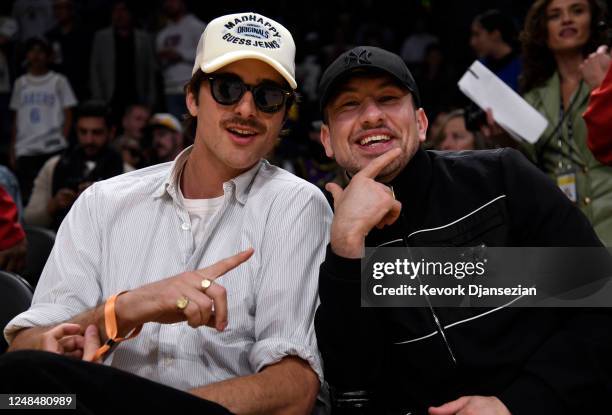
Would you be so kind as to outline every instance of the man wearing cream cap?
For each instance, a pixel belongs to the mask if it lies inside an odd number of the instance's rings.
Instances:
[[[241,13],[214,19],[200,38],[192,79],[185,89],[190,126],[195,132],[195,143],[174,160],[94,184],[80,196],[58,232],[56,244],[37,287],[31,308],[13,319],[4,330],[12,350],[40,349],[103,363],[113,368],[42,351],[18,351],[0,358],[2,393],[76,393],[76,404],[93,412],[125,411],[126,405],[159,410],[194,409],[207,413],[255,413],[310,413],[320,386],[322,372],[312,324],[317,303],[317,275],[327,242],[331,212],[323,195],[314,186],[262,160],[275,144],[294,96],[294,42],[289,32],[278,23],[256,13]]]

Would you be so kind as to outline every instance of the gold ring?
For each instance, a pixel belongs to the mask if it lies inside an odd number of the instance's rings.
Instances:
[[[176,301],[176,305],[178,309],[182,311],[185,310],[188,305],[190,301],[188,297],[183,296]]]
[[[208,288],[213,284],[213,281],[205,278],[201,282],[202,291],[205,293]]]

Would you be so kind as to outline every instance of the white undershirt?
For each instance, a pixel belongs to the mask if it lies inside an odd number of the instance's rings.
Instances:
[[[189,214],[191,225],[191,232],[193,236],[195,246],[201,246],[201,245],[205,239],[207,226],[211,219],[221,207],[224,199],[224,195],[216,198],[204,199],[186,199],[180,191],[185,207]]]

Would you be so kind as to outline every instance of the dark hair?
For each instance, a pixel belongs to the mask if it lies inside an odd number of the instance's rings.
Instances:
[[[438,132],[435,137],[433,137],[427,145],[426,148],[439,149],[439,146],[444,142],[445,138],[444,130],[451,120],[456,118],[460,118],[465,119],[465,109],[457,109],[449,112],[443,119]],[[466,131],[473,135],[474,141],[473,140],[474,150],[480,150],[490,148],[487,144],[482,134],[478,131],[471,131],[466,128]]]
[[[147,104],[141,103],[135,103],[128,105],[125,109],[122,116],[125,116],[130,114],[137,108],[142,108],[146,110],[147,112],[151,113],[151,109]]]
[[[198,104],[200,87],[201,87],[203,81],[207,80],[210,74],[204,73],[200,68],[193,75],[188,83],[184,87],[185,94],[192,93],[196,104]],[[192,116],[188,111],[183,117],[183,126],[184,136],[189,140],[195,141],[197,125],[197,117]],[[293,99],[288,99],[285,105],[286,105],[284,118],[286,119],[292,106],[299,102],[299,96],[295,95]],[[284,130],[280,132],[282,136],[288,132]]]
[[[425,47],[424,54],[425,56],[429,53],[433,51],[439,51],[443,54],[444,51],[441,45],[436,41],[431,43],[430,43]]]
[[[47,56],[51,56],[52,52],[52,49],[49,43],[44,39],[40,37],[32,37],[27,39],[25,43],[24,48],[26,54],[36,47],[40,47],[44,51]]]
[[[524,93],[542,85],[552,76],[556,69],[556,62],[547,45],[547,20],[546,9],[552,0],[537,0],[531,7],[528,12],[520,39],[522,46],[523,71],[519,79],[521,91]],[[599,45],[607,43],[608,37],[605,29],[607,21],[607,6],[599,0],[588,0],[591,16],[590,34],[589,39],[582,52],[584,57],[595,50]]]
[[[513,20],[507,15],[496,9],[492,9],[476,16],[473,21],[481,25],[486,31],[490,33],[495,31],[499,31],[503,41],[513,48],[517,46],[517,29]]]
[[[112,116],[110,109],[103,101],[95,100],[90,100],[84,102],[78,106],[75,115],[75,122],[84,117],[90,117],[103,118],[106,126],[110,129],[113,125]]]
[[[111,8],[110,6],[111,14],[117,6],[121,5],[125,6],[126,9],[133,17],[135,13],[135,6],[133,1],[127,0],[113,0],[111,3]]]
[[[193,75],[188,83],[184,87],[184,91],[185,95],[192,93],[196,104],[198,104],[199,97],[199,93],[202,82],[209,76],[200,69],[198,69]],[[185,137],[195,142],[195,140],[197,125],[197,117],[192,116],[188,110],[187,112],[183,117],[183,129]]]

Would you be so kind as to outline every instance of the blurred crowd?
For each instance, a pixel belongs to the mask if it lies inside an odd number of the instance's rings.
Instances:
[[[92,99],[108,103],[115,133],[111,139],[114,148],[122,152],[125,162],[134,168],[140,168],[161,160],[154,153],[151,131],[143,132],[153,114],[168,113],[180,124],[186,111],[183,88],[190,76],[198,40],[207,20],[217,15],[214,8],[186,0],[130,1],[16,0],[2,4],[0,23],[0,104],[1,120],[0,161],[14,170],[18,177],[25,202],[29,200],[35,178],[47,159],[78,143],[73,114],[78,104]],[[305,5],[269,4],[261,2],[260,8],[292,29],[298,47],[297,72],[302,103],[290,114],[288,134],[281,139],[272,161],[321,186],[338,174],[334,163],[326,158],[318,142],[319,116],[316,86],[323,70],[335,57],[355,44],[378,45],[399,52],[414,72],[422,91],[424,105],[431,120],[467,103],[456,87],[456,82],[472,58],[479,56],[496,63],[499,45],[490,39],[487,33],[502,24],[503,48],[510,48],[511,56],[516,57],[516,26],[525,7],[498,2],[506,11],[489,17],[483,16],[477,33],[472,28],[468,9],[461,24],[445,25],[446,17],[456,6],[446,2],[412,2],[399,8],[404,17],[390,16],[370,1],[363,1],[356,9],[340,1],[312,11]],[[456,48],[453,31],[460,27],[463,32],[464,48]],[[519,65],[514,62],[508,74],[515,86]],[[182,138],[182,131],[175,131],[181,133],[179,150],[193,138]],[[475,4],[461,8],[484,11],[483,7]],[[252,6],[238,2],[231,7],[238,9]],[[19,95],[30,97],[30,101],[17,102]],[[233,11],[222,9],[218,13]]]
[[[602,209],[594,201],[612,197],[610,167],[600,165],[587,148],[586,129],[571,118],[585,111],[589,91],[599,86],[584,71],[585,59],[600,46],[608,43],[605,4],[590,0],[590,20],[581,30],[580,9],[571,18],[585,38],[559,36],[557,44],[550,37],[557,18],[561,29],[565,16],[550,16],[547,1],[483,1],[459,2],[424,0],[385,5],[371,0],[303,3],[233,2],[231,6],[184,0],[158,0],[149,2],[98,0],[13,0],[0,4],[0,183],[17,208],[9,214],[27,224],[56,229],[78,195],[93,182],[170,160],[193,142],[193,135],[182,125],[186,109],[183,86],[189,81],[199,37],[209,20],[221,14],[255,8],[288,26],[297,42],[296,72],[300,99],[289,113],[286,131],[268,160],[323,188],[326,182],[346,180],[334,161],[327,158],[318,140],[321,123],[316,86],[325,67],[343,52],[358,44],[384,47],[398,53],[413,71],[430,124],[426,147],[441,150],[485,149],[511,145],[520,149],[553,178],[572,171],[579,190],[563,189],[583,210],[606,245],[612,244],[612,200]],[[501,134],[493,115],[474,106],[458,90],[457,81],[476,58],[547,116],[554,149],[548,145],[525,146]],[[563,91],[555,100],[546,95],[546,87]],[[549,32],[547,41],[542,40],[544,24]],[[572,105],[574,95],[587,97]],[[564,52],[568,49],[579,50],[575,56]],[[583,42],[569,47],[565,42]]]

